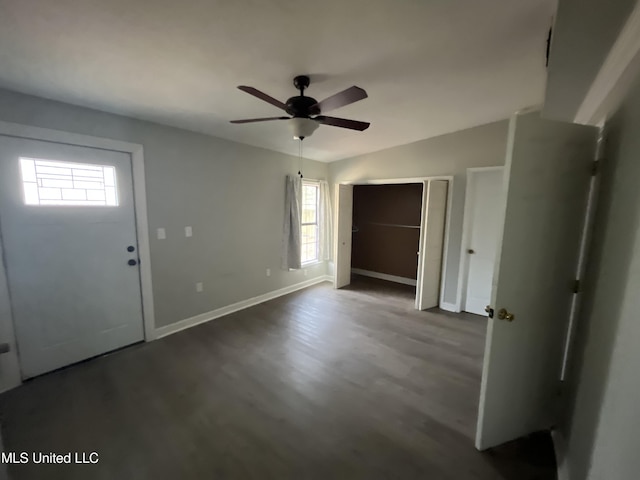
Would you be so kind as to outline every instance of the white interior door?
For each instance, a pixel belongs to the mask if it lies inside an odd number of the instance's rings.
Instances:
[[[425,182],[423,193],[423,216],[421,224],[421,241],[418,265],[418,278],[416,292],[416,309],[423,310],[439,306],[444,244],[444,237],[446,220],[448,181],[444,180],[430,180]]]
[[[491,302],[491,293],[498,239],[497,237],[500,225],[500,213],[504,208],[502,204],[504,198],[502,194],[502,187],[504,172],[502,167],[488,170],[469,171],[466,198],[466,214],[470,218],[464,218],[468,234],[464,251],[467,261],[467,278],[465,292],[463,298],[462,310],[471,313],[486,316],[485,307]]]
[[[23,378],[31,377],[142,340],[144,336],[131,166],[130,156],[125,153],[39,141],[0,136],[0,219],[13,316]]]
[[[338,184],[335,191],[337,216],[335,242],[334,288],[341,288],[350,284],[351,278],[351,260],[352,238],[353,196],[353,185],[346,185]]]
[[[505,203],[499,235],[499,244],[492,295],[495,318],[489,320],[484,361],[476,444],[478,449],[485,449],[553,425],[557,405],[564,336],[570,312],[573,280],[575,276],[596,143],[596,128],[542,120],[536,112],[513,117],[510,122],[505,174]],[[513,321],[499,319],[499,309],[505,309],[514,316]]]

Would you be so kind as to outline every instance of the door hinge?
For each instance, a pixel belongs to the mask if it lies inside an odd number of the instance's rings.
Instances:
[[[582,282],[578,279],[574,280],[572,292],[576,294],[580,293],[581,283]]]
[[[591,171],[591,176],[596,176],[599,172],[599,161],[595,160],[597,161],[592,162]]]

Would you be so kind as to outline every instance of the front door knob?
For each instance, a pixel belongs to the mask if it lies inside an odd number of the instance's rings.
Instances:
[[[498,319],[503,320],[510,322],[514,320],[515,316],[504,308],[501,308],[498,312]]]

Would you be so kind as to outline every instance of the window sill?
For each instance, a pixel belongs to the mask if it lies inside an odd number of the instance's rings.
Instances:
[[[302,269],[315,266],[324,263],[324,261],[320,260],[316,260],[312,261],[304,263],[301,264],[301,269]]]

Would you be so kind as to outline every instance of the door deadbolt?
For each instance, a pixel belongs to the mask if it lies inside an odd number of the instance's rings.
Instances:
[[[471,249],[468,249],[467,252],[469,254],[475,254],[475,250]]]
[[[137,261],[133,259],[129,259],[131,260],[128,260],[128,265],[133,266],[137,265]]]
[[[493,318],[494,316],[494,309],[489,305],[488,304],[485,308],[485,312],[487,313],[489,318]]]

